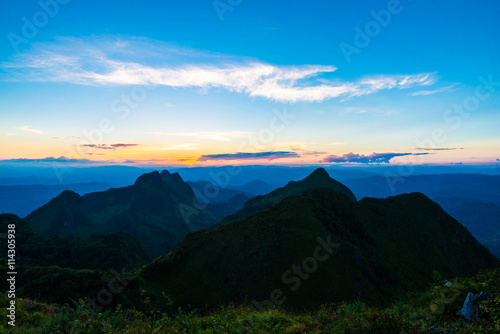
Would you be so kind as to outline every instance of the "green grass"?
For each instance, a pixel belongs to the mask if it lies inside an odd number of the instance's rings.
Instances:
[[[467,324],[454,313],[460,309],[467,293],[477,293],[481,291],[491,294],[500,291],[500,269],[479,273],[474,277],[450,282],[449,284],[435,283],[425,292],[410,294],[408,301],[396,303],[389,307],[384,308],[369,306],[361,302],[354,302],[326,305],[307,312],[293,312],[280,308],[264,311],[259,311],[250,306],[228,304],[210,312],[203,312],[197,309],[187,311],[175,310],[165,313],[161,313],[152,309],[149,298],[144,292],[142,309],[125,309],[119,304],[115,309],[97,313],[82,300],[70,305],[50,305],[27,299],[17,299],[16,328],[4,324],[0,328],[2,333],[138,333],[305,333],[440,333],[447,329],[452,333],[494,333],[500,331],[500,293],[495,297],[481,301],[482,310],[477,321]],[[0,298],[0,317],[5,320],[8,301],[3,294]]]

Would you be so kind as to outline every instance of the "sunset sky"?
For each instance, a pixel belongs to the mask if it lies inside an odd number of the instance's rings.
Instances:
[[[411,163],[416,164],[499,164],[500,154],[500,5],[499,1],[432,0],[348,1],[174,0],[125,1],[61,0],[24,1],[4,0],[0,7],[0,164],[39,165],[63,161],[85,165],[112,164],[176,166],[185,164],[198,166],[240,164],[306,165]]]

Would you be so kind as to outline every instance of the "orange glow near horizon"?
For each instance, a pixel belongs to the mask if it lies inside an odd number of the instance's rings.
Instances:
[[[210,155],[226,155],[233,151],[229,148],[223,148],[199,149],[165,149],[163,144],[140,144],[103,148],[64,143],[45,136],[34,135],[6,137],[8,138],[0,144],[0,159],[4,160],[15,159],[25,159],[42,160],[49,157],[79,160],[83,163],[108,164],[144,165],[201,166],[246,165],[337,165],[333,163],[325,162],[325,158],[331,155],[342,155],[351,152],[360,152],[360,154],[369,155],[374,151],[361,151],[354,148],[337,148],[334,153],[326,150],[316,153],[312,150],[324,147],[308,147],[308,152],[301,147],[295,149],[297,156],[272,158],[267,157],[234,159],[227,158],[215,159],[199,159],[203,156]],[[485,164],[498,164],[496,157],[492,156],[490,149],[481,146],[485,143],[475,143],[470,147],[455,150],[417,151],[427,155],[412,155],[396,157],[390,161],[390,165],[423,164],[468,164],[472,165]],[[269,152],[288,151],[284,144]],[[368,164],[346,163],[339,163],[339,165],[352,166],[362,166]],[[411,152],[418,153],[414,150],[409,149],[402,152]],[[375,152],[385,152],[390,150],[380,149]]]

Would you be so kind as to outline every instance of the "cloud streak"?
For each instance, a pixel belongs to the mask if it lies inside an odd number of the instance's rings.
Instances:
[[[15,127],[15,128],[20,130],[24,132],[34,133],[39,134],[45,135],[44,131],[36,129],[33,129],[28,126],[25,126],[21,127]]]
[[[401,156],[416,155],[426,155],[430,153],[374,153],[367,155],[359,154],[355,154],[351,152],[340,156],[338,155],[331,155],[327,157],[323,160],[324,162],[339,163],[360,163],[364,164],[375,163],[389,163],[391,159]]]
[[[200,156],[197,160],[199,162],[217,160],[247,160],[272,160],[284,158],[294,158],[300,156],[296,152],[282,151],[272,151],[268,152],[246,153],[241,152],[210,155],[204,155]]]
[[[458,150],[462,150],[463,148],[461,147],[459,148],[417,148],[417,150],[432,151],[443,151]]]
[[[98,149],[110,150],[114,150],[118,148],[125,148],[137,146],[141,145],[139,144],[125,144],[120,143],[116,144],[109,144],[111,145],[103,144],[98,144],[100,145],[92,144],[85,144],[79,145],[82,147],[86,147]]]
[[[67,38],[55,43],[41,43],[29,51],[19,55],[11,62],[1,64],[2,68],[10,80],[63,82],[82,85],[158,85],[179,88],[222,89],[233,92],[280,102],[320,102],[335,98],[347,99],[390,89],[404,89],[434,84],[438,79],[431,73],[368,76],[352,82],[338,80],[330,81],[319,77],[326,76],[337,70],[336,66],[326,65],[309,65],[281,66],[268,64],[260,61],[221,55],[217,56],[207,55],[197,51],[174,48],[153,40],[131,38],[125,41],[113,37],[83,39]]]
[[[407,95],[414,96],[423,96],[432,95],[438,93],[450,91],[455,87],[455,85],[452,85],[448,86],[433,90],[423,90],[411,93],[410,93]]]

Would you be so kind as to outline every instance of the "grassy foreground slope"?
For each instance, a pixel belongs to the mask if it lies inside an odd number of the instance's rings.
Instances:
[[[455,280],[446,284],[433,283],[425,292],[410,294],[407,302],[398,302],[386,308],[368,306],[361,302],[353,302],[323,305],[312,311],[295,313],[278,308],[265,311],[260,311],[250,306],[228,304],[205,314],[196,309],[185,312],[177,311],[162,313],[156,312],[148,308],[149,302],[147,296],[142,300],[146,310],[126,309],[119,306],[113,311],[99,313],[81,301],[71,306],[40,303],[30,299],[17,299],[16,327],[12,327],[3,322],[0,326],[2,333],[72,333],[88,334],[129,333],[139,334],[162,333],[200,333],[207,334],[230,333],[363,333],[436,333],[488,334],[500,332],[500,269],[484,272],[467,279]],[[455,314],[461,308],[467,292],[478,293],[482,291],[489,296],[480,302],[481,309],[476,321],[468,324]],[[0,317],[6,319],[8,300],[0,294]]]

